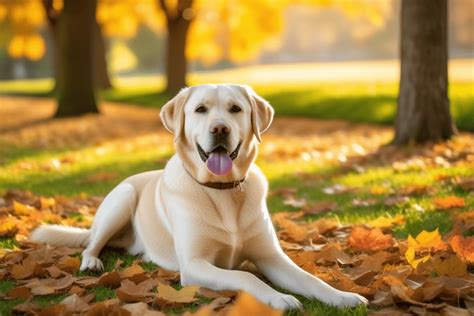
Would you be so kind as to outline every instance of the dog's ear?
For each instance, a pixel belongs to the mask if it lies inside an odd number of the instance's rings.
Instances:
[[[251,87],[246,85],[241,86],[245,91],[245,93],[250,102],[252,110],[251,116],[251,120],[253,132],[259,142],[261,142],[261,136],[270,126],[273,120],[274,114],[274,110],[270,103],[258,95]]]
[[[162,123],[167,130],[174,134],[174,142],[178,141],[184,131],[184,106],[189,96],[190,88],[184,88],[172,99],[165,104],[161,109],[160,114],[160,118]]]

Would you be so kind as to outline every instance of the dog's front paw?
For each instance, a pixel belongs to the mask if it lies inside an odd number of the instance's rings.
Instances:
[[[293,309],[298,309],[302,310],[303,306],[299,300],[294,297],[290,295],[280,294],[282,295],[277,295],[271,298],[269,302],[270,306],[276,309],[284,310]]]
[[[82,260],[80,268],[81,271],[91,270],[94,271],[103,271],[104,267],[102,262],[99,258],[92,256],[84,254],[83,255]]]
[[[366,305],[369,301],[364,297],[358,294],[347,292],[339,291],[333,295],[332,296],[332,297],[328,299],[327,303],[334,306],[341,307],[351,307],[356,306],[362,304]]]

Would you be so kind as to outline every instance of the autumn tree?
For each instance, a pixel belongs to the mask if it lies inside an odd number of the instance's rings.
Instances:
[[[166,76],[167,82],[166,91],[169,93],[174,93],[186,86],[187,62],[186,55],[186,44],[188,36],[188,32],[191,22],[194,17],[193,6],[193,0],[178,0],[174,5],[165,0],[159,0],[159,4],[166,19],[167,34],[166,49]]]
[[[447,0],[402,0],[401,15],[401,70],[400,87],[395,128],[395,137],[393,141],[396,144],[442,140],[450,138],[456,131],[450,112],[450,105],[448,97],[448,84],[447,9]]]
[[[104,89],[112,88],[106,59],[106,51],[105,40],[103,36],[101,28],[96,19],[95,18],[93,26],[93,63],[91,66],[93,70],[93,80],[95,88]],[[42,0],[49,31],[50,31],[52,42],[53,64],[54,65],[53,69],[56,85],[59,80],[58,75],[59,60],[61,56],[58,52],[58,19],[61,13],[62,7],[62,2],[51,0]]]
[[[87,113],[98,113],[94,89],[92,70],[93,58],[92,54],[93,50],[93,41],[91,40],[93,36],[97,0],[64,0],[64,6],[58,20],[58,51],[60,55],[58,72],[59,82],[57,83],[58,89],[58,106],[54,117],[62,117],[75,116]]]

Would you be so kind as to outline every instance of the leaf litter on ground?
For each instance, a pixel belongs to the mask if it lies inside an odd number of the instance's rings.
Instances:
[[[312,214],[304,209],[299,212],[276,213],[273,218],[282,247],[296,264],[340,290],[355,292],[368,297],[376,314],[398,310],[409,313],[416,313],[422,310],[434,314],[445,314],[473,309],[472,299],[474,294],[474,277],[472,273],[474,246],[474,237],[464,236],[462,232],[473,227],[474,211],[453,213],[454,227],[452,232],[442,237],[438,230],[423,231],[414,237],[410,235],[407,240],[398,240],[392,236],[392,227],[405,222],[403,215],[383,215],[363,225],[347,226],[332,218],[324,218],[308,221],[307,216]],[[216,314],[229,315],[260,310],[276,314],[280,313],[265,306],[247,294],[228,291],[218,292],[194,286],[175,288],[179,281],[179,274],[158,268],[148,271],[141,266],[141,259],[136,259],[129,267],[122,268],[123,262],[119,259],[112,270],[98,275],[85,275],[78,272],[81,248],[54,247],[32,243],[24,240],[30,230],[41,223],[53,219],[55,223],[62,223],[72,209],[82,208],[84,215],[92,217],[99,202],[97,198],[53,198],[37,197],[25,191],[6,192],[1,216],[11,222],[10,226],[2,225],[0,233],[7,234],[16,239],[17,246],[11,250],[5,250],[0,259],[0,279],[14,281],[14,287],[7,292],[0,295],[1,300],[21,299],[25,302],[16,306],[13,311],[27,313],[46,312],[53,315],[67,312],[92,315],[98,313],[148,313],[160,315],[174,308],[193,306],[199,316]],[[31,298],[58,294],[66,296],[60,303],[41,308]],[[115,292],[116,298],[97,302],[91,289],[105,285]],[[334,208],[332,204],[323,201],[319,204],[322,210]],[[91,221],[81,221],[81,225],[87,227]]]

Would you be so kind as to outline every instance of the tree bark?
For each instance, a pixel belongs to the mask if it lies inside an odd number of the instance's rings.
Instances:
[[[95,18],[93,33],[94,42],[93,47],[94,51],[93,56],[94,63],[91,65],[94,76],[94,87],[101,89],[108,89],[112,87],[110,79],[106,57],[107,47],[100,26]],[[60,80],[59,75],[59,61],[60,57],[59,50],[58,20],[60,15],[60,12],[54,10],[53,5],[53,0],[42,0],[48,23],[48,27],[51,35],[53,64],[53,76],[55,80],[54,84],[53,91],[57,91],[57,84]]]
[[[395,126],[395,136],[393,143],[397,144],[418,143],[448,139],[457,131],[450,116],[450,106],[448,96],[448,83],[447,10],[447,0],[402,0],[401,17],[401,73],[396,121]]]
[[[98,0],[65,0],[62,12],[58,22],[59,55],[60,54],[58,74],[59,74],[58,91],[58,107],[54,117],[61,117],[76,116],[88,113],[98,113],[94,89],[92,69],[93,57],[93,26],[95,22],[96,6]]]
[[[168,5],[165,0],[160,0],[159,3],[166,17],[168,34],[167,38],[166,59],[166,73],[167,85],[165,91],[170,94],[174,94],[182,88],[186,86],[187,64],[186,53],[186,44],[189,28],[194,16],[192,9],[192,0],[178,0],[175,10],[168,7]]]
[[[106,45],[101,28],[96,19],[95,18],[93,28],[94,47],[93,54],[93,64],[92,64],[94,76],[94,87],[101,89],[108,89],[112,87],[108,70],[106,56]]]

